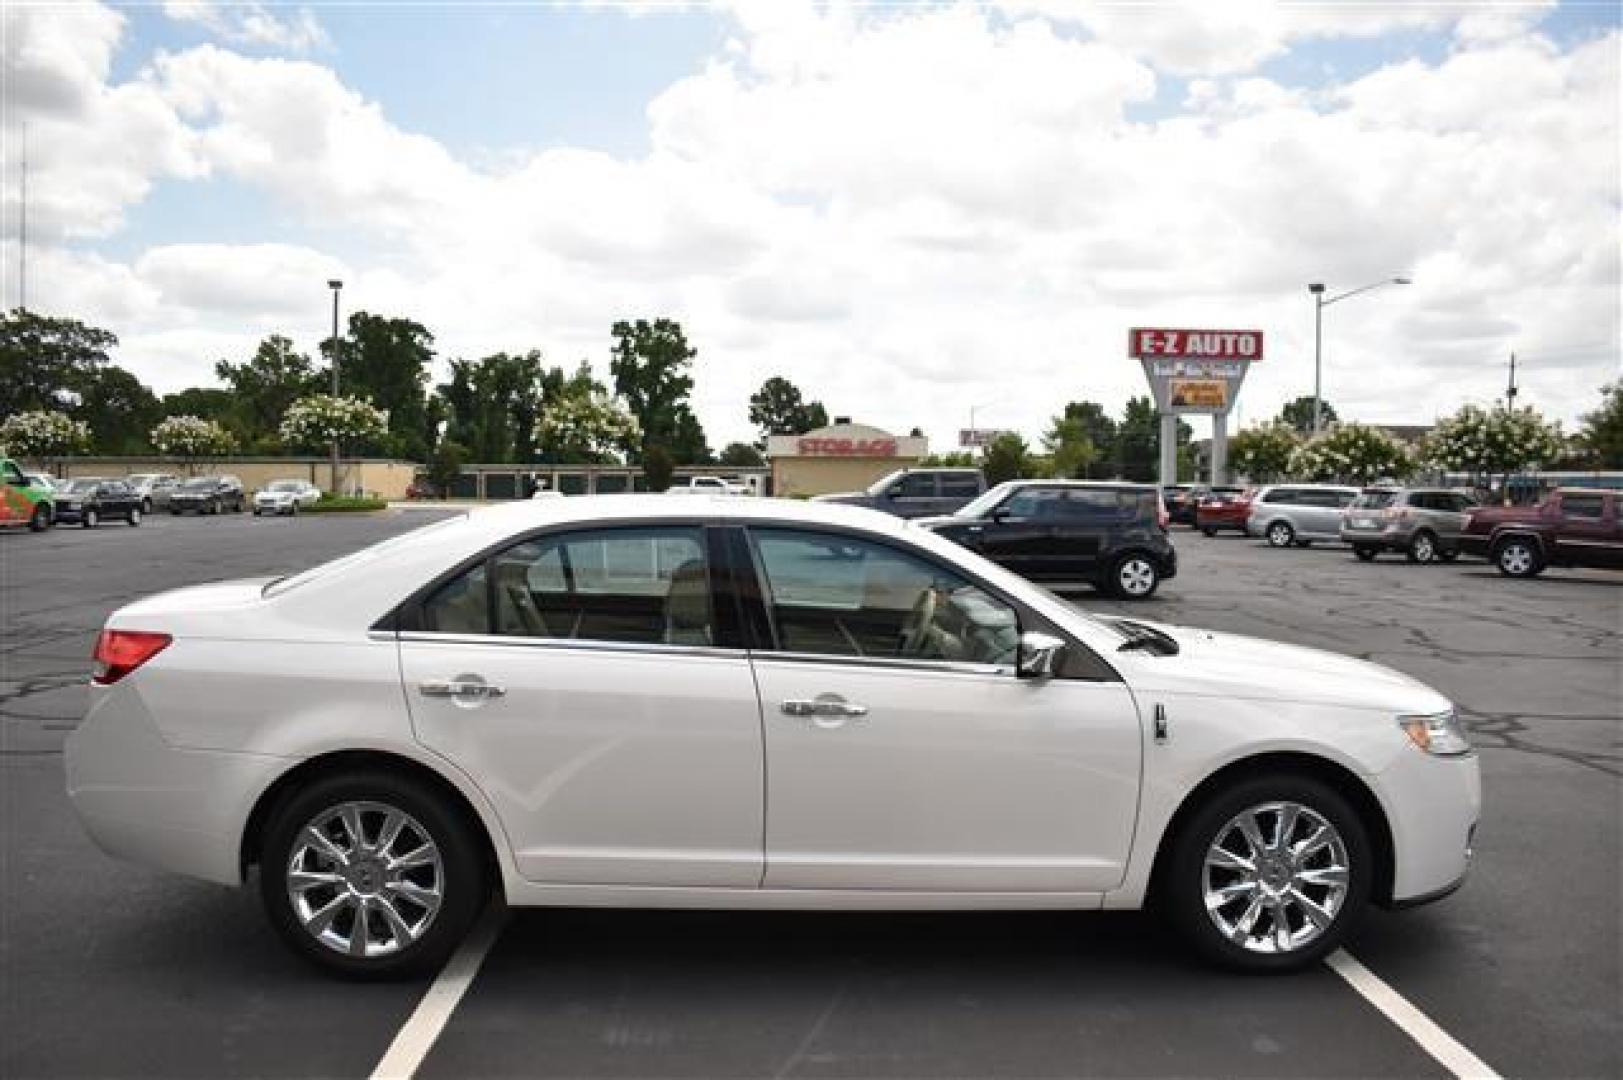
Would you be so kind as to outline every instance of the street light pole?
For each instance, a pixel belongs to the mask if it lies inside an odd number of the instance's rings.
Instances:
[[[1315,301],[1314,356],[1314,383],[1312,425],[1312,434],[1317,437],[1322,427],[1322,313],[1324,308],[1351,297],[1388,285],[1412,285],[1412,279],[1400,276],[1381,280],[1325,299],[1324,294],[1326,287],[1323,283],[1312,283],[1307,286]]]
[[[337,279],[330,279],[327,283],[332,292],[332,330],[330,345],[331,395],[336,399],[339,393],[339,306],[342,281]],[[340,494],[340,450],[338,440],[335,436],[331,443],[331,454],[332,492],[335,497]]]

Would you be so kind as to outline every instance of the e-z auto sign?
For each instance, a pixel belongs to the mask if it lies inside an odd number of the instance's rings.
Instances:
[[[1130,356],[1140,359],[1168,358],[1254,361],[1263,358],[1263,332],[1253,330],[1227,330],[1135,328],[1130,331]]]

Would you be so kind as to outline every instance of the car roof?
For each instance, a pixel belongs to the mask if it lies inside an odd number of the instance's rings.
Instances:
[[[1110,490],[1126,490],[1153,493],[1159,490],[1156,485],[1152,484],[1123,481],[1090,481],[1054,478],[1054,479],[1032,478],[1004,482],[1001,486],[1024,487],[1036,486]]]

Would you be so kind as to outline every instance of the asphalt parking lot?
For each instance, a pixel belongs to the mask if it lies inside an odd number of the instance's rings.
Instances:
[[[483,968],[423,1063],[419,1076],[721,1077],[726,1076],[1449,1076],[1449,1071],[1327,967],[1289,978],[1234,977],[1196,967],[1148,915],[832,915],[527,911],[508,914]],[[1364,566],[1343,549],[1274,550],[1232,535],[1209,539],[1179,528],[1180,576],[1134,614],[1319,646],[1388,664],[1428,681],[1457,701],[1482,755],[1486,803],[1474,876],[1455,898],[1405,914],[1374,913],[1348,951],[1500,1076],[1614,1077],[1623,1072],[1623,987],[1620,971],[1623,850],[1623,575],[1559,570],[1531,582],[1508,581],[1483,564],[1419,567],[1392,557]],[[428,520],[415,512],[357,517],[150,519],[142,526],[0,536],[0,1076],[370,1076],[429,984],[355,985],[324,977],[286,952],[261,917],[256,896],[111,862],[80,831],[62,791],[60,743],[81,714],[93,635],[108,611],[142,594],[198,581],[293,571]],[[1084,608],[1128,607],[1083,595]]]

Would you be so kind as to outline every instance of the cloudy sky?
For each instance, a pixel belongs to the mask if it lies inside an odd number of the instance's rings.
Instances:
[[[96,4],[6,2],[3,14],[3,305],[18,303],[19,158],[26,121],[29,165],[28,307],[85,319],[119,334],[118,359],[161,392],[211,380],[215,359],[244,357],[270,331],[312,348],[330,318],[325,280],[343,278],[345,306],[416,317],[436,333],[442,359],[540,347],[554,363],[607,365],[609,323],[620,317],[675,316],[699,350],[696,403],[714,445],[749,435],[746,397],[768,375],[785,374],[837,413],[948,443],[969,418],[1036,436],[1061,402],[1088,397],[1118,408],[1144,381],[1124,350],[1134,324],[1263,328],[1269,339],[1238,406],[1245,423],[1312,389],[1312,280],[1342,291],[1398,274],[1414,277],[1326,311],[1326,395],[1346,417],[1412,423],[1502,393],[1507,354],[1522,356],[1524,399],[1571,422],[1619,372],[1620,29],[1615,3],[1101,3],[1090,0],[833,4],[746,0],[724,3]]]

